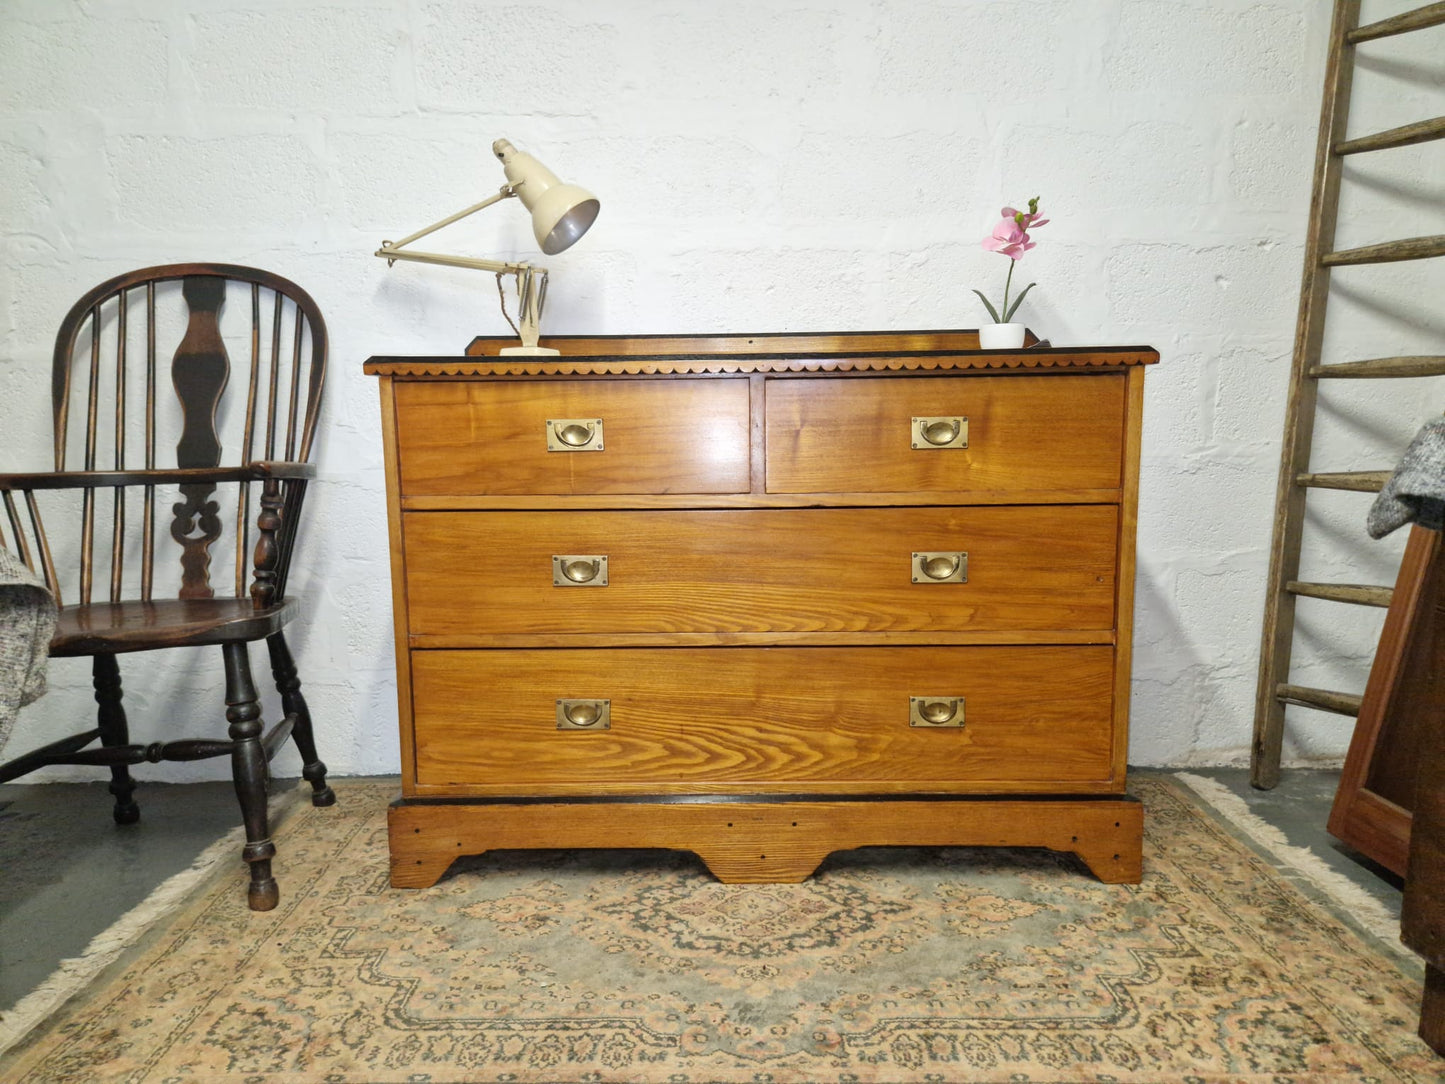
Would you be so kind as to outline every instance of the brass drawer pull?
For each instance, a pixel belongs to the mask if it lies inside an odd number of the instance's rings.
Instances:
[[[565,587],[602,587],[608,585],[608,557],[604,555],[552,555],[553,585]]]
[[[968,449],[968,418],[960,416],[912,417],[912,448],[925,450]]]
[[[582,419],[563,419],[546,419],[547,451],[603,451],[603,422],[602,418]]]
[[[610,730],[610,699],[564,699],[558,698],[556,702],[556,727],[560,730]]]
[[[961,696],[934,696],[932,697],[910,697],[910,726],[915,727],[942,728],[962,728],[965,724],[965,698]]]
[[[968,583],[968,552],[913,552],[912,557],[912,582],[928,584],[935,583]]]

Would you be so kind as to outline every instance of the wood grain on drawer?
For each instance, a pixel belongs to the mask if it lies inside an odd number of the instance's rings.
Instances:
[[[400,482],[403,495],[509,494],[735,493],[749,490],[749,386],[746,378],[641,380],[615,380],[496,382],[463,381],[401,382],[395,388]],[[603,419],[602,451],[547,451],[546,423],[558,419]]]
[[[978,793],[1058,791],[1108,784],[1111,776],[1112,648],[1078,647],[617,649],[524,651],[415,651],[411,656],[415,720],[415,771],[417,786],[470,794],[789,793]],[[963,728],[910,727],[909,702],[912,697],[965,697]],[[610,730],[558,730],[557,698],[610,700]]]
[[[728,632],[920,632],[1087,629],[1113,628],[1118,510],[1112,505],[925,508],[566,512],[413,512],[404,514],[410,634],[458,638],[451,646],[470,646],[466,638],[488,635]],[[607,557],[608,586],[554,586],[553,556]],[[966,553],[968,582],[913,582],[914,553]]]
[[[1125,378],[1118,374],[1095,375],[964,377],[874,377],[839,380],[770,378],[766,384],[766,489],[773,493],[844,492],[991,492],[1118,488],[1121,482]],[[913,449],[913,417],[967,417],[969,446],[963,449]]]

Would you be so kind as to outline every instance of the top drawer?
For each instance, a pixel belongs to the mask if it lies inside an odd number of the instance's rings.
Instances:
[[[397,382],[395,396],[400,484],[403,495],[465,495],[735,493],[749,491],[749,387],[747,378],[679,378],[631,380],[465,381]],[[601,421],[602,450],[594,452],[595,436],[580,450],[548,450],[550,422],[561,420]]]
[[[1125,410],[1125,378],[1120,374],[1053,376],[967,376],[869,377],[829,380],[810,378],[770,378],[766,385],[767,491],[772,493],[975,492],[1008,493],[1120,488]],[[967,447],[916,447],[914,418],[966,419]]]

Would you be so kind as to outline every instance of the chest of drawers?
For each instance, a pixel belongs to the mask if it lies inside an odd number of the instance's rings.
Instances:
[[[403,785],[389,816],[393,885],[429,886],[456,857],[504,847],[661,847],[694,850],[722,881],[800,881],[832,850],[875,845],[1012,845],[1075,851],[1102,880],[1140,878],[1142,811],[1125,792],[1134,544],[1143,366],[1158,359],[1148,347],[979,351],[975,332],[553,339],[562,357],[495,357],[502,340],[479,340],[466,358],[370,358],[365,370],[380,378],[393,581]]]

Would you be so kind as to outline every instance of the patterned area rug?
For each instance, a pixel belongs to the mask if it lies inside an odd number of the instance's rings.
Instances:
[[[244,871],[227,871],[2,1063],[0,1080],[35,1082],[613,1082],[788,1084],[795,1082],[1166,1082],[1440,1081],[1444,1065],[1415,1036],[1419,986],[1394,955],[1311,900],[1172,780],[1143,776],[1130,788],[1147,802],[1146,878],[1141,886],[1101,886],[1072,857],[1028,850],[874,849],[834,855],[807,884],[722,886],[690,855],[661,852],[514,852],[464,859],[432,890],[388,888],[385,813],[394,785],[342,785],[335,809],[302,808],[280,828],[281,908],[264,915],[244,910]]]

